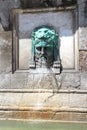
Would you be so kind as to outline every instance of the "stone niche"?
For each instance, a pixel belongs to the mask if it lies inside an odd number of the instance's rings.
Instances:
[[[13,74],[16,70],[19,71],[28,71],[30,70],[29,65],[31,54],[31,47],[32,43],[31,38],[31,34],[34,29],[35,28],[42,25],[50,25],[54,27],[59,36],[59,40],[58,42],[59,46],[61,63],[63,71],[66,72],[73,72],[78,70],[78,39],[77,41],[78,34],[76,30],[77,30],[78,23],[77,22],[77,14],[76,7],[68,8],[66,6],[66,10],[64,12],[64,8],[59,9],[54,8],[40,9],[35,10],[35,9],[28,10],[16,9],[13,10],[13,49],[13,59],[12,66]]]

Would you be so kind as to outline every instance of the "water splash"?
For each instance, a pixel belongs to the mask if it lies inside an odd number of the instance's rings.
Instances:
[[[37,74],[36,78],[37,77],[36,83],[37,87],[37,99],[35,105],[35,109],[39,110],[43,108],[44,107],[44,103],[45,105],[47,100],[48,102],[48,99],[52,98],[52,95],[53,97],[56,91],[57,93],[60,87],[60,85],[58,83],[56,76],[53,72],[52,69],[46,68],[37,68],[36,70]],[[44,98],[41,93],[44,92],[44,94],[48,92],[50,89],[51,91],[52,92],[50,96],[47,96],[47,99],[46,97]]]
[[[60,89],[60,83],[58,83],[56,76],[51,67],[50,69],[49,69],[51,73],[50,73],[54,79],[56,85],[57,91]]]

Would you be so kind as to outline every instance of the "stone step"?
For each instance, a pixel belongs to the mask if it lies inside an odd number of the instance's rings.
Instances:
[[[87,93],[86,91],[82,91],[78,90],[79,91],[73,91],[75,90],[69,91],[59,90],[59,92],[55,92],[53,93],[51,89],[51,91],[43,90],[38,91],[32,90],[31,91],[25,90],[26,91],[17,90],[13,91],[9,90],[10,91],[1,90],[0,93],[0,118],[10,119],[8,118],[15,119],[42,119],[55,120],[80,121],[87,121]]]

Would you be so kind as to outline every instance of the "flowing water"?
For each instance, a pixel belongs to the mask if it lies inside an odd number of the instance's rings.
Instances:
[[[21,121],[8,121],[4,120],[2,121],[1,119],[0,124],[0,130],[87,130],[87,123],[77,123],[63,122],[53,122],[41,121],[43,122],[39,121],[25,121],[27,122]]]
[[[36,79],[35,80],[35,84],[33,80],[33,82],[35,85],[33,86],[36,86],[37,90],[37,95],[36,99],[37,99],[34,106],[35,106],[36,109],[40,109],[44,107],[44,103],[46,103],[50,97],[54,96],[54,92],[59,90],[59,86],[57,82],[56,76],[53,72],[52,69],[46,68],[37,68],[35,72],[36,74],[36,76],[34,75]],[[51,90],[52,92],[52,94],[47,96],[46,92],[47,94],[46,90]],[[43,99],[41,93],[42,89],[44,91],[44,95],[46,95],[46,98],[43,97]]]

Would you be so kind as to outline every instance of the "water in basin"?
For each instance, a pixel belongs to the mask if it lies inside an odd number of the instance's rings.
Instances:
[[[41,121],[13,121],[1,120],[0,123],[0,130],[87,130],[87,123],[78,123],[64,122],[55,122]]]

